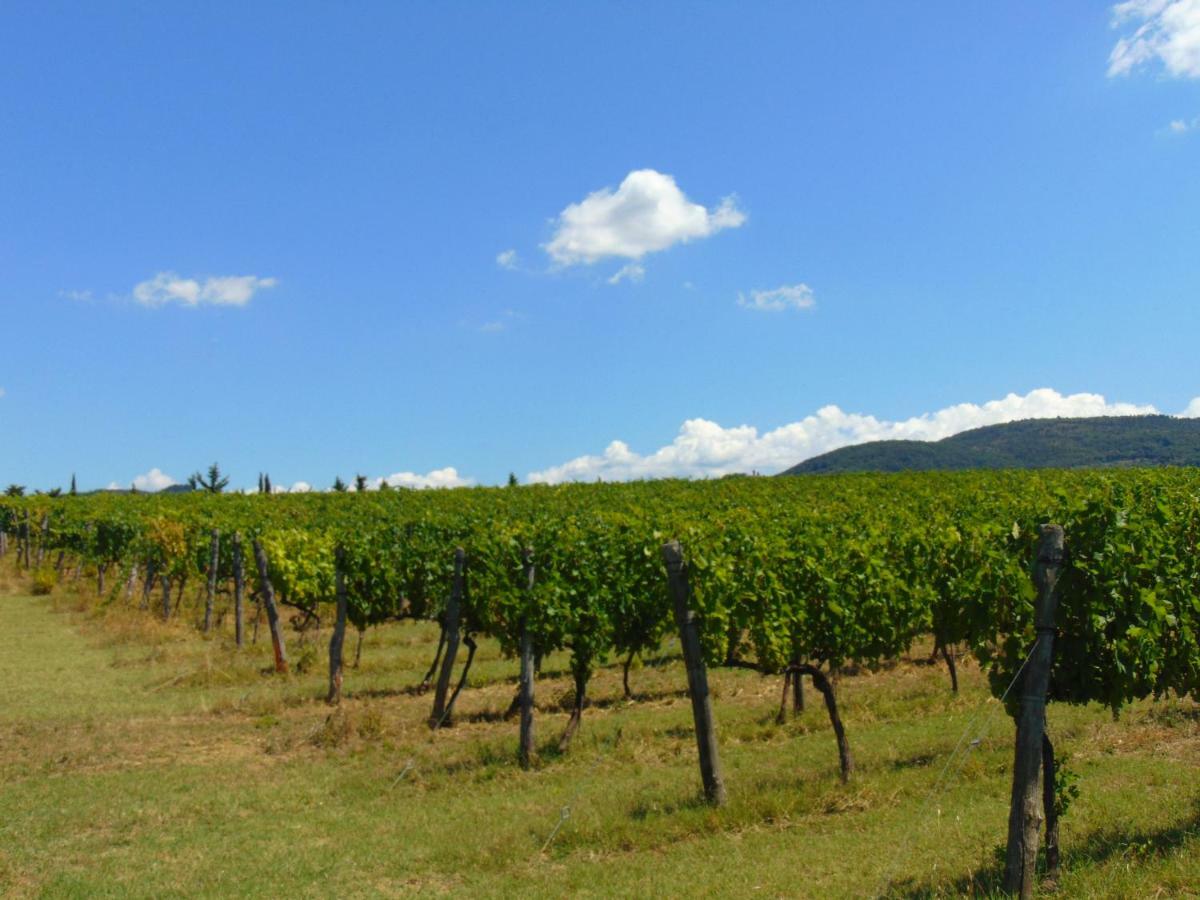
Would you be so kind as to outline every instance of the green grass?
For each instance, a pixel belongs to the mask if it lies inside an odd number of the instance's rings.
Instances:
[[[118,604],[97,611],[71,597],[0,596],[0,686],[0,894],[7,896],[385,896],[425,892],[481,895],[952,896],[993,890],[1007,813],[1013,728],[972,664],[963,665],[961,695],[951,696],[944,668],[905,662],[885,672],[842,676],[838,688],[857,769],[849,785],[838,783],[833,735],[816,693],[799,719],[776,725],[780,680],[742,671],[711,672],[730,802],[718,811],[701,804],[684,674],[677,658],[633,671],[636,702],[623,700],[619,666],[602,670],[594,680],[581,734],[565,756],[553,750],[570,700],[565,655],[548,658],[537,686],[540,763],[528,773],[515,764],[516,724],[500,719],[514,692],[516,670],[491,644],[482,645],[453,728],[431,733],[425,724],[432,698],[411,692],[431,660],[436,633],[429,625],[396,624],[368,634],[361,666],[346,673],[346,700],[335,714],[323,703],[326,630],[302,650],[289,632],[292,660],[308,657],[308,671],[285,678],[264,674],[270,663],[267,639],[238,653],[226,631],[207,640],[185,625],[163,626]],[[1134,706],[1116,723],[1105,710],[1052,707],[1051,730],[1081,776],[1081,795],[1062,822],[1063,866],[1058,896],[1196,896],[1200,878],[1200,710],[1188,700]],[[945,791],[930,795],[948,755],[973,719],[984,739],[947,773]],[[542,849],[567,804],[571,810],[549,847]]]

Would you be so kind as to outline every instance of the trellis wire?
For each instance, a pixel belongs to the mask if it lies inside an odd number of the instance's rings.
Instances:
[[[1040,634],[1034,641],[1028,653],[997,703],[991,705],[987,700],[977,709],[960,736],[919,810],[915,821],[923,821],[931,802],[941,796],[949,786],[950,781],[946,781],[945,777],[956,757],[963,751],[961,759],[956,767],[952,781],[960,775],[971,750],[979,746],[997,710],[1003,708],[1005,700],[1019,679],[1026,665],[1032,656],[1040,640]],[[891,886],[900,865],[900,859],[897,855],[879,890],[873,893],[873,897],[884,897]],[[966,742],[968,735],[975,731],[975,725],[981,721],[983,726],[975,739]]]

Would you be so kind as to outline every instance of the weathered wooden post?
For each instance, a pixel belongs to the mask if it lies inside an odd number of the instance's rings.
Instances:
[[[136,584],[138,572],[138,564],[134,560],[130,568],[126,583],[125,592],[125,603],[131,603]],[[60,550],[59,561],[61,567],[62,554]]]
[[[334,705],[340,704],[343,675],[343,651],[348,605],[344,573],[344,549],[339,545],[336,550],[336,618],[329,645],[330,681],[327,703]]]
[[[1057,799],[1055,786],[1056,774],[1056,766],[1053,745],[1047,733],[1043,731],[1042,752],[1042,792],[1043,812],[1045,817],[1046,865],[1046,874],[1049,879],[1056,880],[1059,874],[1060,862],[1058,813],[1055,807]]]
[[[276,672],[286,674],[289,670],[282,626],[275,601],[274,589],[269,577],[268,560],[259,540],[253,540],[253,547],[260,583],[262,603],[266,610],[273,646]]]
[[[50,522],[48,513],[43,514],[40,525],[40,530],[36,562],[37,569],[41,569],[44,563],[46,550],[49,542]]]
[[[464,587],[465,549],[457,547],[454,556],[454,571],[451,589],[447,604],[444,626],[445,652],[439,673],[429,725],[435,729],[441,726],[446,716],[446,701],[460,640],[461,607]]]
[[[244,640],[244,569],[243,552],[240,533],[236,531],[233,537],[232,558],[234,582],[235,641],[237,647],[242,648]]]
[[[30,568],[30,544],[31,536],[30,513],[27,507],[24,511],[24,521],[21,530],[22,547],[21,550],[21,563],[25,569]]]
[[[519,694],[520,716],[520,733],[519,756],[522,767],[528,768],[531,763],[534,752],[534,684],[535,670],[533,641],[528,625],[528,612],[523,620],[520,641],[520,681]],[[532,604],[536,573],[530,547],[523,550],[523,560],[526,579],[527,604]]]
[[[1047,523],[1039,528],[1040,536],[1033,577],[1038,593],[1035,615],[1036,639],[1020,681],[1020,710],[1018,716],[1004,883],[1004,889],[1025,899],[1033,896],[1036,880],[1035,869],[1039,835],[1042,819],[1039,779],[1043,765],[1043,741],[1045,730],[1045,705],[1053,653],[1054,623],[1057,606],[1055,588],[1063,562],[1065,541],[1063,527]]]
[[[682,548],[678,541],[671,541],[661,548],[666,566],[669,586],[686,666],[697,742],[702,780],[706,797],[712,805],[724,805],[726,797],[704,660],[701,649],[698,624],[690,607],[690,590]]]
[[[203,631],[207,634],[211,629],[219,563],[219,531],[216,527],[211,532],[209,569],[207,575],[206,598]]]
[[[150,598],[154,585],[156,577],[156,569],[153,559],[147,561],[143,585],[143,589],[141,605],[141,609],[145,610],[149,609]]]
[[[160,577],[162,597],[162,610],[163,620],[166,621],[170,619],[171,611],[171,577],[165,571]]]

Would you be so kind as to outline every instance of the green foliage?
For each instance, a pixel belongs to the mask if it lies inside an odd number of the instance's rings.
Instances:
[[[335,580],[334,545],[328,533],[314,529],[284,528],[264,533],[260,539],[270,564],[270,580],[276,591],[286,602],[299,606],[314,608],[320,604],[332,601],[335,596]]]
[[[1200,678],[1200,473],[1188,469],[917,474],[549,486],[291,495],[273,497],[207,494],[0,499],[0,527],[12,534],[49,513],[49,543],[96,565],[144,563],[168,575],[206,572],[211,528],[262,540],[280,599],[310,609],[334,602],[337,546],[341,546],[350,622],[360,628],[397,618],[436,619],[444,611],[453,575],[454,547],[466,548],[467,572],[462,621],[466,633],[493,636],[510,655],[527,629],[541,655],[565,647],[582,679],[607,657],[649,653],[673,625],[660,548],[669,537],[682,541],[706,655],[713,665],[738,660],[775,672],[790,662],[874,666],[904,653],[917,636],[932,632],[942,643],[966,643],[987,667],[997,697],[1004,692],[1034,642],[1032,565],[1039,523],[1056,520],[1066,528],[1068,559],[1059,581],[1059,627],[1050,685],[1050,698],[1073,703],[1101,702],[1116,710],[1139,697],[1197,693]],[[222,540],[219,577],[232,571],[231,541]],[[525,549],[536,572],[531,589],[525,570]]]
[[[1068,763],[1070,758],[1068,754],[1062,754],[1055,760],[1054,787],[1054,809],[1060,819],[1066,814],[1074,800],[1078,799],[1080,792],[1078,784],[1080,777],[1078,773],[1068,767]]]
[[[57,583],[57,575],[53,567],[47,566],[43,566],[34,573],[31,584],[31,593],[36,596],[50,595]]]
[[[306,643],[301,648],[292,665],[293,670],[298,674],[305,674],[319,667],[319,660],[317,648],[311,643]]]
[[[192,474],[188,479],[188,485],[195,490],[202,490],[208,493],[221,494],[229,484],[230,478],[222,475],[218,464],[214,462],[207,470],[207,477],[198,472]]]
[[[147,558],[153,562],[155,569],[158,573],[169,577],[186,571],[189,554],[187,530],[182,522],[163,516],[157,516],[148,521],[146,531],[143,537],[143,545]]]

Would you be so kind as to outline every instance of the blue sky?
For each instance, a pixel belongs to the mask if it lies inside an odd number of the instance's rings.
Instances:
[[[126,484],[155,470],[179,480],[215,459],[247,487],[266,469],[277,484],[323,486],[358,473],[414,484],[499,483],[509,472],[555,480],[774,470],[839,444],[885,436],[937,437],[977,424],[1035,415],[1200,410],[1200,0],[1139,0],[1121,5],[1064,3],[612,4],[8,3],[0,15],[0,480],[37,486]]]

